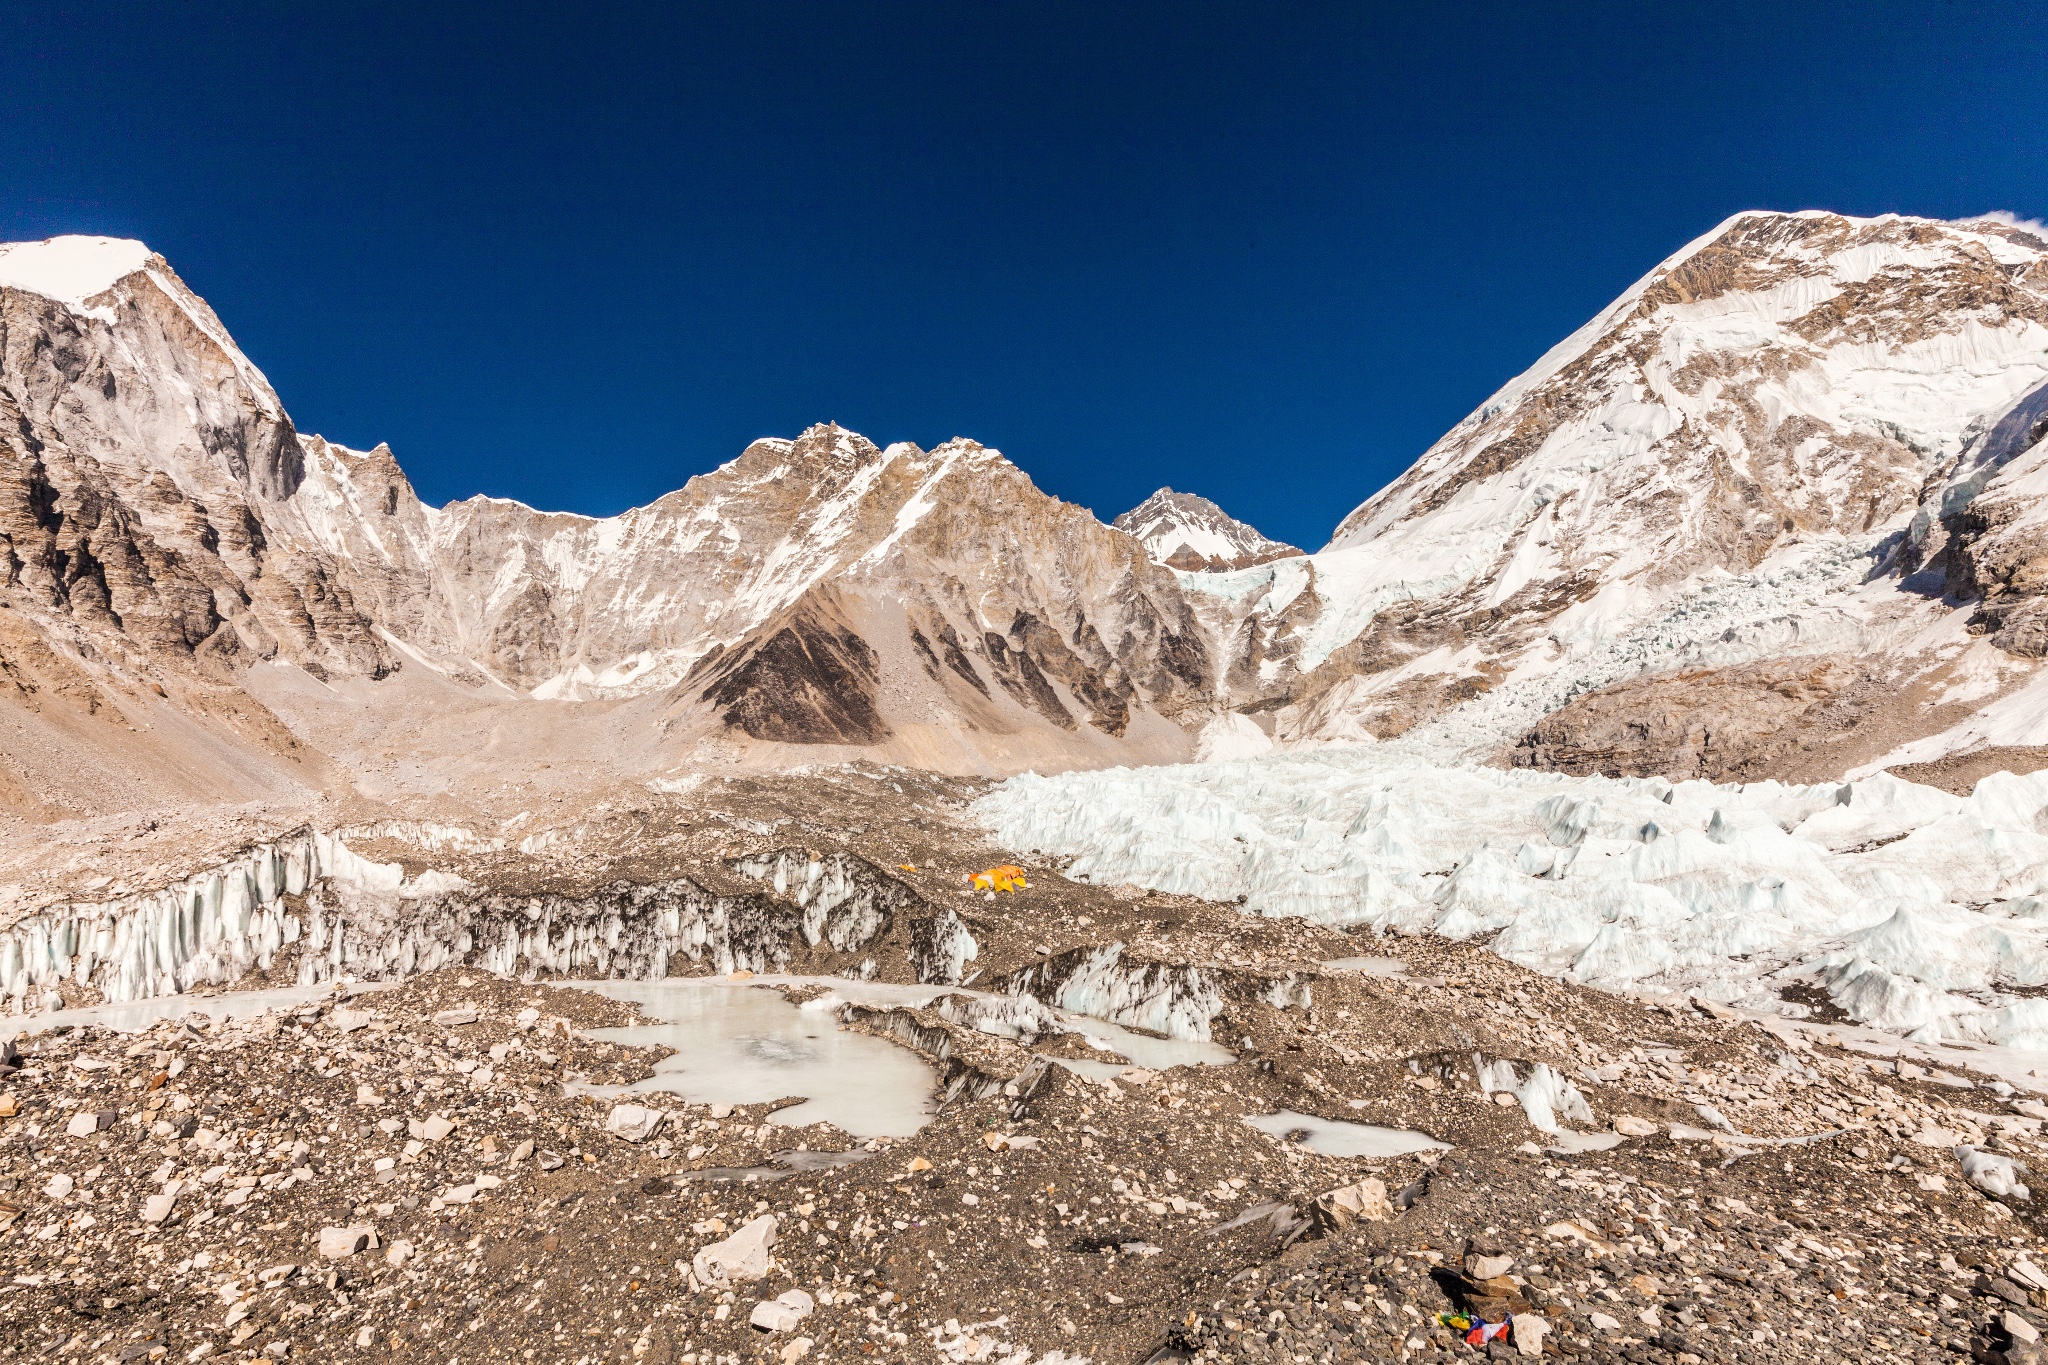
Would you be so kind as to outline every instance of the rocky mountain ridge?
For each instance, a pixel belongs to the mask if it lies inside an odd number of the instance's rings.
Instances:
[[[1999,218],[1958,223],[1812,213],[1740,213],[1673,256],[1453,429],[1405,474],[1350,514],[1322,552],[1236,574],[1184,580],[1213,599],[1238,708],[1261,714],[1280,743],[1401,738],[1422,757],[1548,763],[1570,749],[1575,770],[1724,776],[1723,757],[1704,758],[1705,731],[1635,749],[1576,732],[1572,710],[1629,728],[1636,689],[1685,670],[1757,669],[1764,692],[1831,657],[1836,678],[1888,678],[1858,702],[1824,685],[1821,712],[1736,702],[1717,741],[1727,762],[1758,767],[1768,713],[1792,729],[1865,721],[1855,744],[1818,746],[1811,762],[1840,769],[1885,758],[2031,678],[2023,651],[1974,646],[1963,625],[2012,645],[2031,638],[2025,572],[2003,578],[2001,553],[2030,564],[2032,418],[2048,371],[2048,241]],[[1976,601],[2007,581],[2017,590],[1988,613]]]
[[[332,787],[334,755],[367,744],[381,750],[468,746],[448,729],[452,712],[502,730],[510,713],[539,707],[520,729],[558,724],[563,702],[630,710],[566,723],[625,726],[621,764],[664,771],[693,755],[776,764],[829,747],[963,771],[1182,757],[1212,704],[1206,644],[1171,572],[1149,563],[1139,543],[1039,490],[1006,458],[971,441],[882,448],[828,423],[791,440],[768,439],[655,503],[609,519],[544,512],[483,496],[435,509],[422,504],[388,447],[361,453],[297,432],[273,390],[169,265],[134,242],[59,238],[0,254],[0,535],[5,535],[7,674],[21,721],[6,737],[11,805],[26,813],[220,797],[271,800]]]
[[[2048,362],[2047,243],[2011,222],[1741,214],[1676,254],[1452,431],[1308,556],[1267,539],[1204,499],[1163,490],[1111,526],[1038,490],[1012,462],[970,440],[882,448],[833,424],[765,440],[657,502],[608,519],[547,512],[486,496],[429,508],[386,446],[362,453],[302,433],[205,303],[140,243],[65,238],[0,248],[0,589],[8,808],[31,817],[221,800],[294,802],[328,792],[430,795],[597,751],[613,776],[862,756],[963,773],[1164,761],[1288,745],[1397,740],[1424,757],[1689,776],[1932,761],[1957,750],[2048,744],[2030,688],[2045,641],[2039,471]],[[1670,678],[1705,675],[1719,712],[1645,726]]]

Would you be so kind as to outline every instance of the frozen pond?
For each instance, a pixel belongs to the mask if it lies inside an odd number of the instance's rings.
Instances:
[[[1158,1071],[1184,1065],[1230,1065],[1238,1058],[1221,1044],[1154,1036],[1089,1016],[1053,1011],[1062,1026],[1083,1036],[1098,1047],[1128,1059],[1128,1064]],[[835,978],[769,974],[752,977],[749,984],[824,987],[840,1000],[870,1006],[925,1006],[943,996],[950,995],[997,1001],[1008,997],[956,986],[891,984]],[[1126,1064],[1108,1061],[1053,1059],[1076,1072],[1094,1077],[1111,1077],[1129,1068]]]
[[[245,1019],[271,1011],[286,1010],[333,996],[333,983],[319,985],[158,996],[137,1001],[107,1004],[28,1015],[0,1015],[0,1039],[9,1039],[58,1027],[101,1027],[120,1032],[140,1032],[161,1021],[202,1013],[212,1019]],[[352,989],[357,995],[390,988],[385,983],[357,983]]]
[[[1392,977],[1407,975],[1406,964],[1397,959],[1363,956],[1328,960],[1320,963],[1325,969],[1336,971],[1352,971],[1367,975]]]
[[[588,1087],[588,1093],[607,1096],[652,1092],[675,1094],[691,1102],[746,1104],[802,1095],[806,1102],[777,1112],[770,1121],[798,1127],[822,1121],[859,1136],[906,1136],[930,1120],[934,1077],[922,1058],[895,1044],[839,1028],[833,1014],[840,1002],[879,1006],[925,1006],[947,994],[1002,999],[958,987],[862,982],[839,978],[765,974],[738,981],[718,978],[561,982],[639,1005],[657,1024],[594,1031],[594,1036],[628,1045],[661,1045],[675,1054],[656,1064],[656,1076],[628,1087]],[[1235,1055],[1219,1044],[1154,1037],[1100,1020],[1061,1013],[1060,1023],[1128,1061],[1054,1059],[1087,1077],[1113,1077],[1133,1065],[1158,1070],[1184,1065],[1226,1065]],[[829,993],[799,1008],[785,999],[775,987],[824,987]]]
[[[828,1010],[798,1008],[774,990],[722,979],[668,979],[657,981],[593,981],[560,983],[636,1004],[659,1023],[591,1031],[592,1036],[624,1045],[670,1047],[674,1054],[655,1064],[655,1076],[627,1087],[580,1086],[581,1092],[607,1096],[665,1092],[695,1103],[755,1104],[800,1095],[806,1102],[777,1111],[768,1121],[797,1128],[824,1121],[858,1137],[905,1136],[919,1131],[930,1118],[934,1078],[929,1068],[913,1052],[877,1038],[840,1029]]]
[[[1448,1150],[1448,1145],[1420,1133],[1364,1124],[1322,1119],[1286,1110],[1269,1115],[1244,1117],[1243,1123],[1284,1140],[1296,1141],[1318,1153],[1331,1156],[1385,1158],[1432,1150]]]

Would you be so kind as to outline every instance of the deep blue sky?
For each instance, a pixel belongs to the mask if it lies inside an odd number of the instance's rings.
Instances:
[[[748,439],[834,418],[883,442],[968,435],[1005,450],[1045,488],[1111,517],[1162,483],[1211,495],[1268,533],[1309,546],[1508,378],[1674,248],[1742,207],[1825,207],[1853,213],[2048,213],[2048,26],[2040,6],[1522,3],[1499,5],[728,4],[663,12],[579,5],[87,5],[43,2],[0,19],[0,240],[82,231],[144,238],[210,300],[305,428],[360,447],[387,439],[430,501],[483,492],[598,514],[646,501],[736,454]]]

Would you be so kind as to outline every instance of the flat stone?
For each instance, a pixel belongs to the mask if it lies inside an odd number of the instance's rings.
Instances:
[[[1508,1274],[1514,1264],[1512,1256],[1500,1255],[1474,1255],[1467,1258],[1467,1272],[1474,1281],[1482,1283],[1495,1280]]]
[[[359,1226],[349,1227],[326,1227],[320,1231],[318,1241],[319,1254],[326,1259],[335,1260],[344,1259],[370,1247],[375,1239],[371,1229]]]

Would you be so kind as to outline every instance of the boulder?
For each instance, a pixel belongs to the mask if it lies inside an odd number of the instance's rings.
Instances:
[[[700,1249],[693,1259],[693,1269],[699,1281],[709,1284],[729,1280],[756,1280],[767,1274],[770,1249],[776,1241],[778,1221],[774,1214],[765,1214],[746,1223],[725,1239]]]

